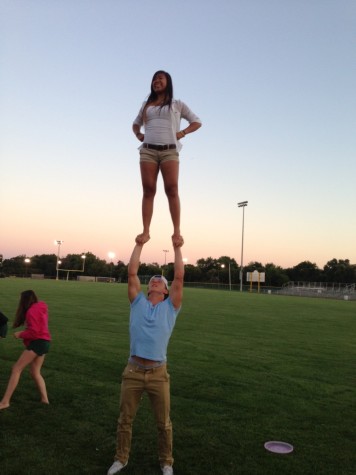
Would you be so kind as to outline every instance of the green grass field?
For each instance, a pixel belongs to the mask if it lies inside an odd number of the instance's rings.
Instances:
[[[356,474],[356,406],[355,402],[356,322],[356,302],[286,297],[189,288],[185,290],[183,307],[170,343],[168,355],[171,384],[174,437],[175,475],[337,475]],[[0,475],[105,475],[113,460],[121,374],[128,356],[128,304],[125,284],[78,283],[69,281],[34,281],[23,279],[0,279],[0,310],[13,320],[20,292],[30,288],[49,304],[53,343],[43,369],[51,404],[45,407],[39,403],[37,392],[27,370],[23,375],[9,409],[0,412]],[[155,426],[146,397],[135,420],[131,457],[124,475],[159,475]],[[0,342],[0,393],[5,390],[12,365],[22,350],[22,343],[12,338],[10,327],[8,337]],[[271,454],[264,449],[264,441],[281,440],[294,444],[294,452],[287,455]]]

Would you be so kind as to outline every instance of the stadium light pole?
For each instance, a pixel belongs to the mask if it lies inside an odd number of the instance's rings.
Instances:
[[[164,251],[164,257],[165,255],[164,260],[164,267],[162,267],[162,276],[164,273],[164,269],[166,265],[166,258],[167,254],[169,251],[170,250],[165,250],[164,248],[163,253]]]
[[[225,268],[225,264],[220,264],[220,268],[223,269]],[[218,272],[218,280],[220,284],[220,279],[219,274]]]
[[[28,266],[30,263],[31,262],[29,258],[25,258],[24,260],[25,266],[25,275],[27,279],[28,270]]]
[[[85,263],[86,255],[84,254],[82,254],[81,258],[83,261],[82,272],[84,272]]]
[[[242,228],[242,233],[241,252],[241,259],[240,278],[240,290],[242,293],[243,287],[243,255],[244,235],[244,208],[248,205],[248,201],[238,202],[238,207],[242,207],[243,209]]]
[[[231,292],[231,266],[230,259],[228,265],[229,281],[229,289]]]
[[[110,267],[110,279],[111,281],[112,274],[113,260],[115,257],[115,253],[110,251],[109,253],[108,251],[108,257],[109,257],[111,262],[109,263],[111,264]]]
[[[61,240],[55,240],[54,242],[58,247],[57,255],[56,268],[56,280],[58,280],[58,276],[59,272],[58,271],[60,255],[60,250],[61,244],[65,241]]]
[[[229,285],[229,289],[231,292],[231,268],[230,261],[229,259],[228,265],[228,269]],[[225,269],[225,264],[221,264],[221,268]]]

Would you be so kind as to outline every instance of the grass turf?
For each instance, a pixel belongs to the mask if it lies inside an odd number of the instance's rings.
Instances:
[[[350,475],[356,472],[355,429],[355,408],[356,302],[287,297],[190,288],[185,290],[183,309],[178,318],[168,351],[174,433],[175,475],[303,475]],[[49,305],[53,343],[43,369],[51,404],[47,407],[38,403],[38,396],[27,370],[23,374],[10,408],[0,412],[1,475],[74,475],[79,474],[104,475],[113,461],[120,380],[128,355],[128,305],[125,285],[17,279],[1,279],[0,284],[0,310],[12,319],[21,291],[32,287]],[[130,463],[123,473],[127,475],[156,475],[161,473],[158,465],[155,427],[147,398],[144,398],[135,421]],[[12,338],[10,328],[8,337],[0,342],[0,393],[5,390],[11,368],[22,349],[21,343]],[[268,453],[263,446],[267,440],[281,440],[294,444],[294,452],[286,456]]]

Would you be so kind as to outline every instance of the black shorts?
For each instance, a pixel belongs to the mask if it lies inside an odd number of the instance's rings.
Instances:
[[[1,311],[0,314],[0,336],[1,338],[5,338],[7,334],[8,327],[7,326],[8,319]]]
[[[0,336],[1,338],[5,338],[7,334],[8,328],[6,323],[2,325],[0,325]]]
[[[27,350],[31,350],[35,352],[38,356],[41,356],[47,353],[48,353],[50,345],[50,341],[45,340],[41,339],[37,339],[39,340],[34,340],[27,346]]]

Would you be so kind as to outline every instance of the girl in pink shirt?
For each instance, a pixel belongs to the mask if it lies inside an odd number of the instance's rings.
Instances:
[[[41,402],[47,404],[49,403],[47,394],[46,385],[41,373],[41,368],[43,364],[45,355],[49,350],[51,337],[48,328],[48,310],[47,305],[43,302],[39,302],[35,293],[31,289],[21,293],[20,299],[16,314],[16,318],[13,327],[16,328],[21,326],[26,322],[26,330],[15,332],[14,337],[18,339],[22,339],[26,349],[21,355],[13,367],[6,391],[0,403],[0,410],[4,409],[9,407],[11,398],[18,384],[22,372],[29,364],[31,375],[35,382],[41,397]]]

